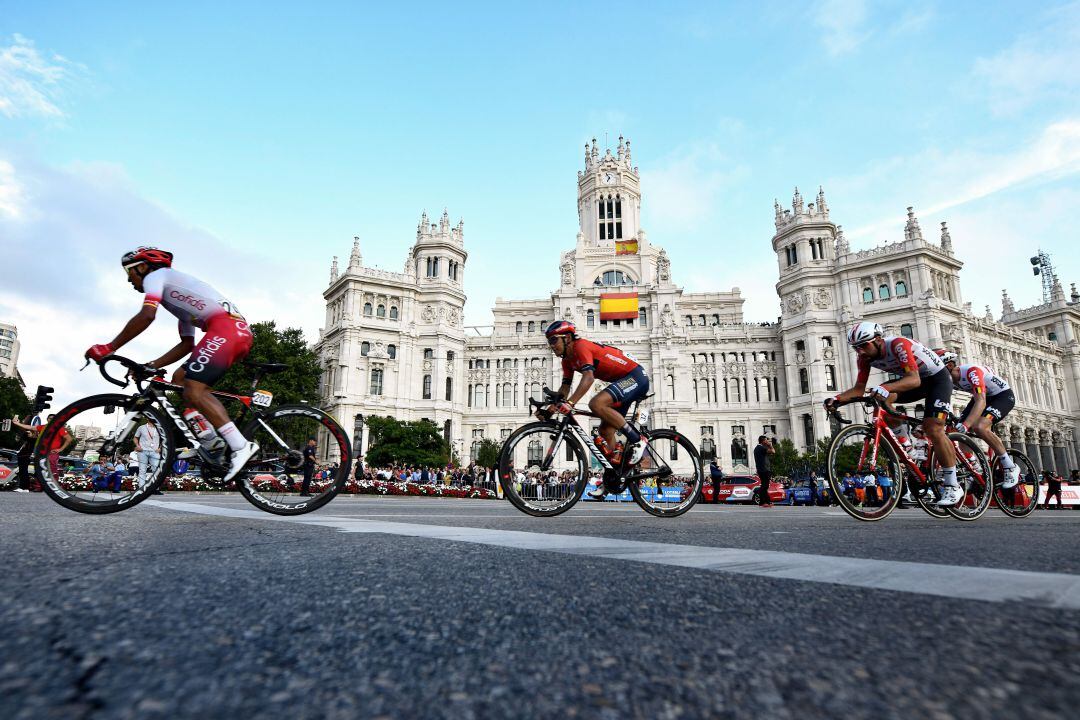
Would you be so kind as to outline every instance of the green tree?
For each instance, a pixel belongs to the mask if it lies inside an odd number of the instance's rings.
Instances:
[[[492,439],[483,439],[477,450],[477,455],[476,462],[479,466],[486,467],[493,467],[497,465],[501,449],[501,444]]]
[[[370,432],[369,446],[365,456],[365,461],[371,468],[395,464],[408,465],[435,466],[439,467],[447,465],[450,455],[450,449],[438,428],[433,422],[427,420],[415,421],[400,421],[388,416],[370,416],[365,420]]]
[[[7,420],[15,416],[19,417],[20,421],[30,414],[32,404],[15,378],[1,377],[0,382],[0,421]],[[18,448],[22,444],[24,437],[14,426],[10,432],[0,432],[0,447],[12,449]]]
[[[783,438],[776,443],[775,448],[775,453],[772,459],[772,467],[775,475],[789,477],[799,468],[801,461],[800,455],[792,440],[788,438]]]
[[[318,388],[321,371],[316,354],[308,346],[300,328],[277,329],[275,321],[254,323],[250,326],[253,336],[253,345],[247,361],[269,363],[284,363],[288,368],[279,373],[265,375],[259,383],[259,388],[274,393],[274,405],[298,403],[318,404]],[[238,363],[231,366],[215,389],[245,395],[250,393],[254,369]]]

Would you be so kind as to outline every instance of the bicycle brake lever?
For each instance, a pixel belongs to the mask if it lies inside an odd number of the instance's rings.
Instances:
[[[91,361],[89,358],[86,358],[86,361],[83,366],[79,369],[80,372],[84,370],[90,365]]]

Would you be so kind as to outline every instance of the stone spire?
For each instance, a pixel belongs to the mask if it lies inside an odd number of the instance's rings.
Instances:
[[[349,266],[348,265],[349,270],[358,269],[362,264],[362,259],[360,251],[359,237],[354,235],[354,241],[350,255]]]
[[[626,139],[624,149],[624,160],[627,167],[631,167],[632,165],[631,154],[630,141]]]
[[[330,273],[330,282],[331,284],[337,280],[339,276],[338,257],[333,255],[333,258]]]
[[[984,320],[988,322],[994,322],[994,317],[991,309],[989,305],[985,305],[985,311]]]
[[[429,223],[429,219],[425,209],[422,214],[418,227],[418,233],[427,231]]]
[[[618,139],[617,154],[617,160],[622,161],[624,154],[624,139],[621,134]]]
[[[599,159],[599,154],[596,137],[592,138],[592,143],[590,153],[591,161],[595,164]]]
[[[1071,283],[1071,296],[1070,298],[1073,303],[1080,303],[1080,292],[1078,292],[1075,283]]]
[[[905,227],[905,241],[916,241],[923,242],[924,240],[919,223],[914,213],[912,205],[907,208],[907,221]]]
[[[783,223],[783,216],[782,211],[777,199],[774,199],[774,221],[777,229],[779,229]]]
[[[591,165],[590,148],[589,143],[585,143],[584,150],[584,165],[587,170]]]
[[[1003,315],[1008,315],[1015,312],[1015,308],[1013,303],[1006,290],[1002,289],[1002,309]]]
[[[1062,285],[1056,274],[1053,276],[1053,284],[1051,294],[1051,302],[1065,301],[1065,296]]]
[[[439,225],[439,229],[440,233],[446,233],[449,231],[450,223],[447,209],[444,206],[444,212],[440,219]]]
[[[793,210],[795,215],[801,215],[804,211],[804,206],[803,199],[797,187],[794,189],[793,202]]]
[[[837,228],[835,244],[835,249],[837,257],[848,254],[850,250],[849,244],[844,234],[843,227],[837,224]]]
[[[822,186],[819,186],[819,191],[817,195],[817,206],[818,212],[827,217],[829,212]]]
[[[953,246],[950,233],[947,227],[947,224],[944,220],[941,224],[941,246],[943,250],[950,254],[953,254]]]

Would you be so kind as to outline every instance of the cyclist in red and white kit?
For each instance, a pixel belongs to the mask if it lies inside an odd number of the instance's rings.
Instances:
[[[203,413],[232,451],[231,461],[225,480],[232,479],[258,449],[258,444],[246,440],[231,420],[222,404],[213,395],[210,389],[232,364],[243,359],[251,350],[252,336],[246,321],[235,306],[209,285],[188,274],[172,269],[173,253],[150,247],[141,247],[122,256],[122,264],[129,282],[136,291],[144,293],[143,307],[111,342],[92,346],[85,353],[86,358],[100,362],[146,330],[154,320],[160,305],[178,318],[180,342],[160,357],[147,363],[153,367],[162,368],[190,355],[186,363],[173,374],[173,383],[182,384],[185,403]],[[196,328],[205,331],[201,341],[195,345]]]
[[[992,423],[1001,421],[1015,406],[1015,396],[1007,382],[987,367],[973,364],[959,366],[957,353],[940,348],[936,352],[941,358],[958,389],[972,394],[971,399],[960,415],[961,420],[957,427],[960,432],[968,432],[984,440],[994,451],[1000,459],[1002,467],[1005,471],[1001,489],[1009,489],[1016,486],[1019,478],[1019,471],[1000,438],[992,429]]]
[[[865,393],[876,395],[889,403],[924,400],[922,430],[932,443],[942,467],[943,493],[936,505],[944,507],[955,505],[963,499],[964,494],[957,480],[955,451],[945,432],[953,384],[951,376],[936,353],[918,342],[901,336],[885,336],[881,324],[863,321],[855,325],[848,333],[848,341],[857,354],[858,377],[853,387],[824,402],[829,408],[833,403],[857,398]],[[871,368],[882,370],[889,374],[900,374],[901,378],[866,388]],[[886,416],[886,420],[892,427],[898,422]]]

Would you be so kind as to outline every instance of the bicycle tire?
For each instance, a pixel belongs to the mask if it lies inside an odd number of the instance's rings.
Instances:
[[[938,507],[935,503],[941,497],[932,486],[932,480],[930,484],[917,488],[913,488],[912,496],[915,500],[917,505],[928,515],[936,519],[945,519],[950,517],[949,513],[943,508]],[[932,459],[928,448],[928,460]],[[907,483],[907,477],[905,474],[905,480]]]
[[[994,480],[995,496],[995,501],[999,509],[1008,516],[1015,518],[1024,518],[1031,514],[1037,507],[1040,491],[1039,475],[1029,457],[1023,452],[1016,450],[1010,450],[1009,454],[1015,464],[1021,469],[1019,484],[1010,490],[1004,490],[999,487],[998,479],[1004,473],[1000,465],[1000,456],[995,456],[992,472]],[[1022,485],[1025,493],[1029,499],[1028,504],[1018,510],[1012,501]]]
[[[100,394],[77,400],[56,413],[54,419],[45,426],[35,447],[33,462],[42,488],[51,499],[67,509],[86,514],[107,514],[126,510],[144,501],[162,484],[176,450],[171,422],[160,409],[147,403],[144,397],[115,394]],[[98,498],[99,492],[91,483],[87,489],[85,481],[55,476],[49,464],[46,449],[52,445],[65,425],[80,414],[93,412],[97,408],[110,407],[128,412],[137,412],[154,423],[162,442],[161,462],[142,487],[132,482],[132,491],[121,494],[122,484],[115,494],[110,490],[107,498]],[[108,436],[100,438],[100,448],[107,448],[112,440]],[[125,447],[120,450],[125,457],[130,451]],[[124,443],[131,443],[130,432],[125,438]],[[139,421],[133,418],[131,428]],[[135,410],[136,403],[143,405]]]
[[[886,443],[878,443],[878,464],[873,468],[863,466],[863,455],[852,467],[847,457],[840,457],[846,447],[845,442],[851,440],[864,443],[873,441],[876,431],[873,426],[866,424],[847,425],[835,435],[829,447],[826,464],[827,478],[832,494],[846,514],[858,520],[868,522],[878,521],[886,517],[899,506],[903,485],[900,461],[894,449]],[[887,471],[895,491],[890,494],[890,498],[879,506],[869,508],[852,500],[844,491],[841,474],[845,472],[865,473],[872,470],[877,474],[883,470]],[[860,434],[866,439],[859,441],[855,438]],[[884,464],[880,463],[884,454]]]
[[[237,489],[245,499],[260,509],[276,515],[291,516],[306,514],[325,506],[337,495],[347,482],[352,464],[351,444],[346,432],[334,418],[320,409],[304,405],[284,405],[253,419],[246,424],[243,431],[244,437],[260,443],[259,450],[235,479]],[[329,442],[337,444],[339,466],[335,475],[330,481],[312,484],[311,488],[319,491],[307,498],[296,493],[295,485],[302,469],[302,449],[310,435],[324,431],[328,434]],[[282,422],[273,422],[287,418],[306,418],[312,422],[287,428]],[[279,485],[284,483],[295,488],[286,492]],[[283,475],[289,482],[281,481]]]
[[[983,515],[989,507],[993,495],[992,478],[985,451],[969,435],[958,433],[949,433],[948,437],[957,447],[953,449],[963,453],[969,462],[973,462],[977,466],[974,474],[961,463],[958,456],[957,469],[958,479],[965,490],[965,497],[958,505],[945,508],[951,517],[966,522],[974,521]],[[969,509],[967,503],[970,497],[972,504]]]
[[[704,482],[704,477],[699,454],[696,447],[683,434],[673,430],[660,428],[649,432],[648,437],[650,449],[643,458],[643,463],[649,458],[654,439],[660,447],[663,440],[671,440],[680,448],[684,450],[691,459],[695,477],[692,480],[689,492],[683,500],[681,490],[679,502],[671,507],[653,504],[652,499],[658,498],[656,494],[645,492],[639,482],[632,481],[627,483],[631,495],[635,501],[643,510],[652,515],[667,518],[680,516],[690,510],[699,499]]]
[[[564,431],[558,449],[544,443],[540,436],[546,436],[552,441],[559,430],[559,424],[551,421],[538,421],[521,426],[504,441],[499,456],[499,478],[505,498],[520,511],[536,517],[552,517],[566,512],[580,500],[588,481],[588,452],[569,428]],[[524,486],[518,487],[516,461],[520,460],[516,453],[520,445],[526,449],[526,461],[522,468],[528,474],[534,458],[528,457],[530,436],[540,441],[541,453],[545,450],[561,453],[566,442],[573,450],[574,458],[560,462],[576,464],[578,476],[570,482],[564,496],[546,498],[534,491],[535,497],[530,497],[529,489]],[[540,504],[551,500],[551,505]],[[543,471],[539,465],[534,471]],[[540,459],[542,464],[545,458],[543,454]]]

